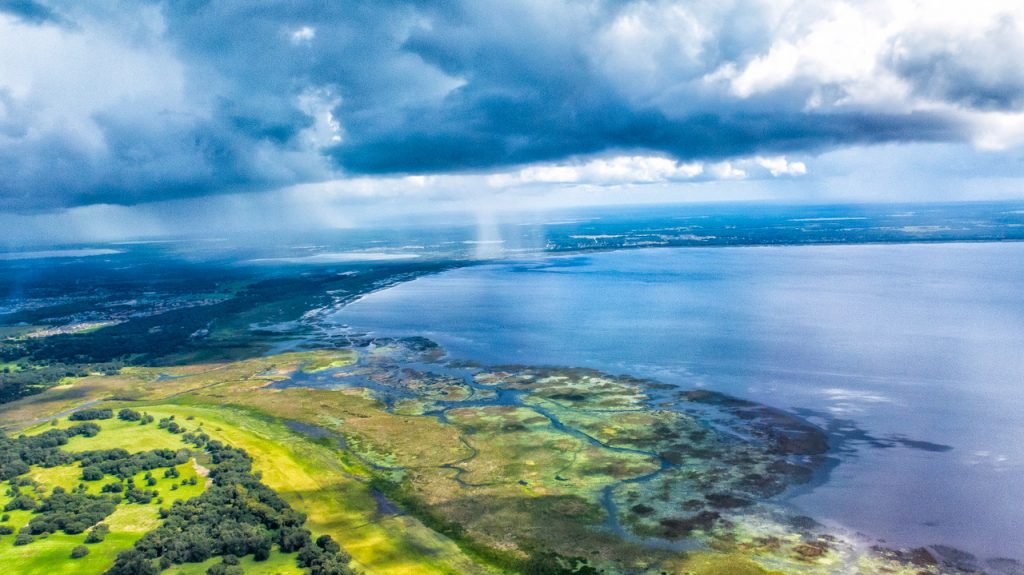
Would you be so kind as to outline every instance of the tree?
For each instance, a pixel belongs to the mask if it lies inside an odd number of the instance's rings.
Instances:
[[[37,505],[35,500],[30,496],[22,494],[16,497],[5,505],[3,509],[5,511],[10,511],[21,510],[30,511],[35,509]]]
[[[335,542],[331,536],[325,534],[317,538],[316,545],[328,553],[336,554],[341,551],[341,547]]]
[[[115,481],[106,484],[101,487],[101,492],[106,493],[122,493],[124,490],[124,485],[119,481]]]
[[[69,420],[76,421],[101,420],[106,419],[110,419],[113,417],[113,413],[111,409],[86,408],[76,411],[69,416]]]
[[[142,415],[137,411],[128,408],[124,408],[119,411],[117,416],[119,420],[128,421],[139,421],[142,419]]]
[[[82,545],[78,545],[72,549],[71,556],[72,559],[77,559],[85,556],[89,554],[89,550],[86,546]]]
[[[108,497],[92,495],[83,492],[69,493],[60,493],[55,490],[53,494],[42,501],[36,511],[36,515],[30,520],[27,528],[33,534],[38,535],[60,531],[70,534],[80,533],[99,522],[114,511],[115,505]]]
[[[113,566],[107,571],[105,575],[158,575],[159,571],[152,561],[147,558],[144,554],[133,549],[119,553]]]
[[[269,559],[273,543],[269,536],[260,540],[252,549],[253,556],[255,561],[264,561]]]
[[[103,541],[109,532],[109,528],[105,523],[101,523],[94,526],[87,534],[85,541],[85,543],[90,544],[98,543]]]

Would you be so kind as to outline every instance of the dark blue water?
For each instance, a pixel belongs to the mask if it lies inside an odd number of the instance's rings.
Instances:
[[[660,249],[612,252],[473,267],[415,280],[368,296],[337,313],[335,321],[386,335],[425,335],[444,345],[456,357],[486,362],[582,366],[652,377],[685,387],[706,387],[803,413],[836,433],[840,463],[823,486],[792,496],[792,503],[815,517],[898,544],[950,544],[986,556],[1024,557],[1024,338],[1024,243]]]

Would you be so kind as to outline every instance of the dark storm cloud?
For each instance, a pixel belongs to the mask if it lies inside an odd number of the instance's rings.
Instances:
[[[26,22],[38,24],[47,22],[58,23],[64,23],[64,19],[50,8],[33,0],[0,0],[0,12],[8,13]]]
[[[75,97],[82,86],[68,79],[66,99],[54,94],[58,73],[25,96],[24,82],[0,83],[0,206],[23,211],[103,202],[128,204],[187,196],[260,189],[353,174],[409,174],[488,170],[604,152],[645,150],[685,159],[715,160],[756,153],[813,152],[862,143],[965,140],[963,120],[942,111],[884,110],[876,106],[829,106],[848,98],[852,90],[832,79],[804,75],[749,93],[736,92],[743,67],[771,50],[779,32],[759,3],[565,1],[561,2],[350,1],[318,3],[221,1],[119,3],[117,10],[85,3],[61,6],[76,28],[32,37],[37,53],[65,63],[74,52],[58,45],[89,35],[115,39],[97,69],[113,73],[114,85],[84,91],[92,96]],[[1019,76],[972,70],[971,62],[934,47],[934,37],[910,38],[888,57],[888,71],[906,80],[921,95],[971,109],[1018,107],[1024,86]],[[0,3],[0,9],[40,29],[65,19],[47,5],[25,0]],[[1002,44],[1019,52],[1012,22]],[[825,106],[807,108],[811,95],[825,94]],[[39,65],[22,74],[43,74],[47,67]],[[134,55],[134,61],[117,57],[118,49]]]
[[[292,93],[295,82],[331,87],[343,99],[336,112],[345,127],[344,142],[327,150],[340,166],[353,173],[415,173],[489,168],[621,148],[643,148],[665,151],[682,158],[718,158],[767,149],[801,150],[839,143],[948,138],[954,128],[941,117],[844,114],[812,116],[797,114],[775,116],[762,110],[703,109],[681,118],[670,118],[660,109],[628,103],[595,67],[587,51],[590,38],[616,14],[621,3],[571,2],[540,9],[530,3],[352,2],[296,9],[292,4],[249,6],[221,2],[174,12],[171,18],[183,46],[216,63],[243,92],[278,96]],[[309,25],[316,30],[307,47],[282,53],[277,45],[268,51],[267,38],[280,40],[283,31]],[[275,114],[264,100],[250,98],[246,104],[261,106],[254,115],[239,114],[253,124]],[[740,53],[737,38],[725,38],[717,46],[720,57]],[[274,98],[282,113],[295,112],[289,101]],[[718,61],[706,62],[701,72],[713,70]],[[461,85],[446,93],[440,87],[457,82]]]

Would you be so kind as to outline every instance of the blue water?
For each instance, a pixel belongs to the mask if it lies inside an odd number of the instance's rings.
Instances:
[[[334,321],[384,335],[425,335],[444,345],[454,357],[494,364],[511,363],[581,366],[651,377],[685,387],[703,387],[798,411],[834,432],[839,463],[823,485],[791,495],[791,504],[818,519],[900,545],[949,544],[986,557],[1024,557],[1024,284],[1024,243],[953,243],[947,244],[655,249],[611,252],[469,267],[419,279],[370,295],[336,313]]]

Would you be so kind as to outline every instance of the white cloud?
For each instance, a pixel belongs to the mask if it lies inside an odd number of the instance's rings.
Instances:
[[[304,113],[313,119],[313,124],[303,132],[307,140],[314,148],[321,148],[336,144],[342,141],[343,132],[341,124],[334,115],[333,110],[340,104],[341,99],[333,95],[329,90],[323,89],[306,91],[297,98],[297,107]]]
[[[807,174],[807,168],[804,162],[795,161],[790,163],[785,156],[781,156],[765,157],[759,156],[754,159],[755,163],[768,171],[774,177],[786,175],[791,176],[800,176]]]
[[[628,5],[596,34],[594,42],[589,49],[589,54],[596,67],[609,77],[614,78],[621,91],[635,101],[644,102],[662,95],[681,79],[691,78],[703,71],[704,47],[709,32],[685,5],[665,1],[655,2],[638,2]]]
[[[804,161],[791,161],[782,155],[746,157],[709,164],[702,162],[681,162],[663,156],[641,155],[595,158],[566,164],[539,164],[526,167],[516,171],[495,173],[489,176],[486,181],[492,188],[503,188],[534,184],[588,185],[611,186],[626,184],[643,184],[716,180],[739,180],[758,176],[758,172],[762,170],[773,177],[807,175],[808,169]]]
[[[887,24],[875,19],[876,15],[863,5],[856,7],[845,2],[833,2],[825,4],[816,4],[817,8],[791,10],[782,21],[768,50],[745,63],[730,62],[720,69],[717,76],[728,80],[731,93],[742,98],[776,90],[799,81],[811,81],[818,86],[834,85],[847,86],[849,90],[865,92],[866,85],[860,85],[879,76],[879,56],[886,48],[891,33]],[[861,94],[865,100],[875,99],[875,95]],[[873,89],[889,87],[870,83]]]
[[[309,26],[303,26],[290,33],[290,40],[293,45],[309,45],[316,36],[316,29]]]
[[[517,177],[514,176],[506,181],[554,183],[571,183],[580,181],[581,177],[581,169],[576,167],[563,165],[543,165],[528,167],[523,169],[519,172]]]
[[[588,161],[571,164],[545,164],[529,166],[516,172],[506,172],[493,175],[488,180],[493,187],[504,187],[513,185],[535,183],[585,183],[603,185],[630,183],[647,183],[688,180],[698,177],[705,171],[701,162],[684,163],[662,156],[648,156],[634,155],[592,159]]]
[[[136,25],[143,29],[144,41],[138,41],[100,22],[73,29],[25,24],[0,12],[0,93],[6,93],[13,103],[31,114],[32,129],[24,134],[23,141],[40,140],[53,137],[99,156],[107,149],[104,135],[96,121],[96,116],[125,108],[144,111],[140,115],[156,115],[196,112],[187,101],[185,71],[168,46],[156,40],[163,25],[161,16],[157,12],[140,10]]]
[[[616,183],[648,183],[653,182],[686,180],[694,178],[703,173],[703,166],[700,162],[684,163],[661,156],[638,156],[619,156],[592,160],[579,167],[580,180],[599,184]]]
[[[703,76],[703,84],[711,89],[724,87],[729,95],[741,99],[794,90],[805,98],[799,103],[806,109],[840,108],[902,112],[933,110],[955,95],[957,86],[942,86],[943,73],[962,68],[970,71],[978,82],[993,84],[1012,82],[1024,84],[1024,70],[1018,65],[1024,43],[1024,3],[996,0],[928,2],[923,0],[831,0],[823,2],[788,4],[770,30],[770,41],[762,48],[739,58],[720,61]],[[913,77],[916,72],[926,78],[927,86]],[[965,78],[950,78],[955,84]],[[941,92],[944,87],[954,94]]]
[[[733,163],[727,161],[713,164],[708,167],[708,171],[717,179],[725,180],[742,179],[747,178],[747,172],[733,165]]]
[[[1018,112],[965,112],[964,117],[971,127],[973,141],[976,146],[984,150],[1003,150],[1017,146],[1024,145],[1024,113]]]

